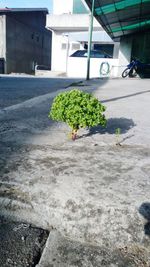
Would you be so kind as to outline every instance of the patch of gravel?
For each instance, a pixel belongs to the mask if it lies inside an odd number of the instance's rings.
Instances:
[[[43,250],[47,239],[49,234],[49,232],[40,228],[35,227],[30,224],[28,224],[21,222],[14,222],[3,219],[5,218],[0,218],[0,266],[3,267],[34,267],[39,261]]]

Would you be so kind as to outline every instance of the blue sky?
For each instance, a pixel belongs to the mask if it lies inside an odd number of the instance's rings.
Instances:
[[[39,8],[40,7],[44,8],[44,7],[48,8],[48,9],[51,13],[52,9],[52,0],[0,0],[0,8],[8,7],[11,8],[30,8],[35,7]]]

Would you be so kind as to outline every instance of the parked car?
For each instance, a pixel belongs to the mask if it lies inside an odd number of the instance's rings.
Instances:
[[[109,55],[103,51],[95,50],[91,50],[90,57],[93,58],[111,58],[113,57]],[[88,55],[88,51],[86,50],[79,50],[75,51],[72,55],[69,56],[72,57],[87,57]]]

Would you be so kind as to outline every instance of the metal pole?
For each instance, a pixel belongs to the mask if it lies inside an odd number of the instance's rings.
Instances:
[[[69,34],[66,34],[67,40],[66,54],[66,74],[67,76],[68,68],[68,63],[69,49],[69,45],[70,47],[69,40]]]
[[[93,22],[94,8],[95,0],[92,0],[92,9],[90,18],[89,33],[88,47],[88,51],[87,64],[87,73],[86,80],[89,80],[90,78],[90,58],[91,46],[92,40],[93,26]]]

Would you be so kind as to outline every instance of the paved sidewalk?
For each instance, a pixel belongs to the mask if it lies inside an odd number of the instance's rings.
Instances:
[[[112,267],[150,267],[149,221],[144,222],[139,209],[143,203],[148,202],[146,209],[149,213],[150,171],[150,111],[149,107],[150,99],[149,79],[98,79],[83,82],[85,83],[74,87],[91,92],[107,107],[106,116],[108,120],[106,129],[96,127],[90,130],[80,130],[78,139],[74,142],[68,138],[68,129],[66,125],[49,121],[47,115],[50,104],[55,94],[51,94],[23,104],[17,107],[10,107],[5,114],[1,114],[0,118],[4,123],[1,127],[1,162],[1,176],[0,199],[1,214],[21,220],[27,221],[45,229],[57,229],[51,231],[45,250],[38,267],[92,266],[97,267],[101,266]],[[122,132],[119,136],[115,134],[117,127]],[[23,115],[22,119],[18,118],[18,113]]]
[[[64,237],[60,233],[55,230],[52,230],[47,241],[46,246],[43,253],[39,263],[36,267],[81,267],[79,266],[86,267],[115,267],[119,266],[120,267],[149,267],[149,259],[150,261],[149,252],[149,248],[132,244],[130,246],[120,247],[116,248],[115,246],[108,249],[104,246],[97,246],[90,243],[84,243]]]

